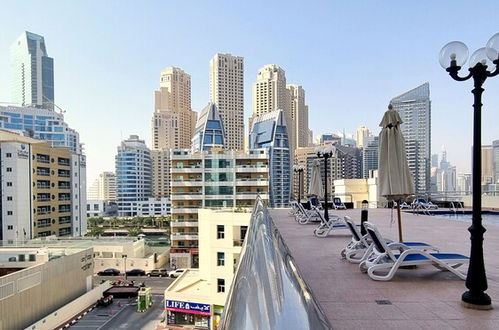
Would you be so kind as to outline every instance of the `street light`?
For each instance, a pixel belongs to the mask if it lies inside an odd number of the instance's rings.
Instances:
[[[301,197],[302,179],[302,175],[305,169],[303,165],[294,165],[293,167],[293,171],[296,173],[298,173],[298,202],[301,203]]]
[[[469,228],[471,243],[470,262],[466,282],[467,291],[462,295],[462,302],[465,307],[480,309],[491,309],[491,297],[484,292],[488,288],[483,256],[483,235],[486,229],[482,226],[481,211],[481,119],[482,94],[484,90],[482,86],[486,79],[499,74],[499,33],[496,33],[488,42],[486,47],[480,48],[471,55],[469,65],[469,73],[463,77],[459,76],[458,72],[468,59],[468,48],[464,43],[457,41],[451,42],[444,46],[440,52],[439,60],[441,65],[450,75],[454,80],[463,81],[473,78],[474,86],[472,92],[474,96],[474,103],[472,165],[472,191],[473,209],[472,223]]]
[[[324,217],[326,221],[329,221],[328,208],[328,189],[327,191],[328,185],[328,159],[332,157],[335,153],[336,149],[333,145],[329,144],[325,146],[319,146],[315,148],[315,154],[316,152],[318,158],[324,158],[324,198],[325,202],[324,209]]]

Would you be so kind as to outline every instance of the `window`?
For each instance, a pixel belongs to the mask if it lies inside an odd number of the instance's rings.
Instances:
[[[7,228],[9,230],[13,230],[13,225],[8,225]]]
[[[7,215],[13,215],[13,211],[7,211]]]
[[[12,172],[12,168],[11,167],[7,167],[6,170],[6,172]]]
[[[20,262],[24,262],[25,260],[25,255],[23,254],[19,254],[18,257],[18,261]]]
[[[224,237],[224,225],[217,225],[217,239],[224,239],[225,235]]]
[[[12,182],[7,182],[6,184],[8,187],[12,187]]]
[[[13,200],[12,196],[7,196],[7,201],[12,201]]]
[[[225,280],[223,279],[217,279],[217,292],[225,292]]]
[[[225,253],[223,252],[217,252],[217,266],[224,266],[225,264]]]
[[[10,153],[6,153],[6,157],[9,158],[13,157],[12,156],[12,154]]]

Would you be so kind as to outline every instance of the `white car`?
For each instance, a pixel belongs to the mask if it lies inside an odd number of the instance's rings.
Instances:
[[[186,269],[175,269],[177,270],[173,270],[168,273],[168,276],[172,278],[176,278],[180,276],[185,270]]]

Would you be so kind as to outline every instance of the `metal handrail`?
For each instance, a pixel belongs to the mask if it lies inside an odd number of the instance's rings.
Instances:
[[[314,295],[302,277],[288,248],[273,221],[261,198],[257,198],[241,253],[241,258],[225,303],[225,307],[220,326],[221,330],[244,329],[290,329],[319,330],[332,328],[326,316],[319,305]]]

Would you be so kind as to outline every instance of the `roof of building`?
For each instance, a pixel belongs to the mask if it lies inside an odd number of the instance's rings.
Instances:
[[[42,143],[46,143],[46,141],[39,140],[24,136],[20,135],[19,133],[8,131],[9,130],[0,129],[0,142],[16,142],[29,144]]]

